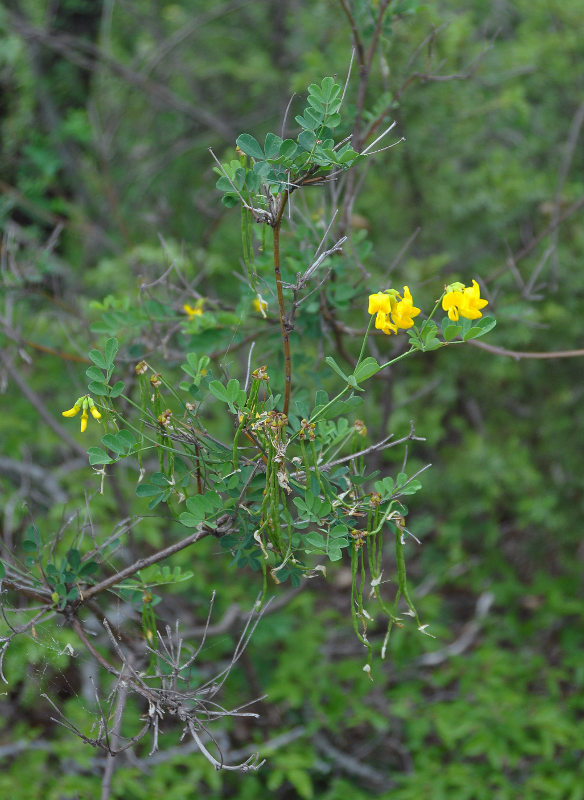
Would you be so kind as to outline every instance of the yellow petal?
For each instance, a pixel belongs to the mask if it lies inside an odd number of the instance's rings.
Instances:
[[[92,416],[95,420],[99,420],[102,416],[100,412],[93,405],[90,409],[90,411]]]
[[[87,427],[88,415],[86,411],[83,412],[81,419],[81,427],[80,429],[82,433],[85,431]]]
[[[389,313],[391,305],[390,295],[380,292],[369,296],[368,314],[374,314],[380,312],[387,314]]]
[[[61,413],[65,417],[73,417],[77,415],[81,409],[79,405],[75,405],[70,409]]]

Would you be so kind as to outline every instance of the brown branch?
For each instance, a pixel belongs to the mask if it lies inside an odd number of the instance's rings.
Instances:
[[[483,342],[470,339],[469,343],[479,348],[494,354],[510,357],[517,360],[526,359],[550,359],[563,358],[580,357],[584,356],[584,349],[556,351],[537,351],[533,352],[517,351],[510,350]]]
[[[354,18],[351,11],[348,6],[346,0],[339,0],[344,12],[348,19],[352,34],[353,41],[357,54],[359,66],[363,67],[365,63],[365,50]]]
[[[83,593],[83,598],[77,601],[76,606],[77,607],[88,601],[93,597],[110,588],[121,581],[133,575],[138,571],[161,561],[195,543],[206,536],[210,535],[211,531],[203,530],[198,530],[184,539],[148,557],[139,559],[129,566],[89,588]]]

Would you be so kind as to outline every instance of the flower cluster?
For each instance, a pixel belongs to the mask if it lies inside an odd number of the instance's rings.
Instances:
[[[487,305],[488,301],[480,297],[480,288],[477,282],[473,279],[471,287],[465,287],[462,283],[456,282],[446,287],[444,295],[442,299],[442,307],[448,314],[449,319],[453,321],[458,321],[459,317],[473,320],[482,317],[481,309]]]
[[[95,420],[99,420],[102,415],[95,406],[94,400],[88,395],[85,395],[78,398],[72,408],[61,413],[65,417],[75,417],[82,410],[81,423],[81,431],[82,433],[87,429],[88,414],[88,410]]]
[[[403,297],[394,289],[369,295],[368,314],[376,314],[375,327],[388,335],[397,333],[399,329],[409,329],[414,325],[413,318],[420,314],[420,309],[414,306],[412,296],[408,287],[404,286]]]

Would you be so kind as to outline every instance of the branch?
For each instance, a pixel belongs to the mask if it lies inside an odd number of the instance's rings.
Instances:
[[[527,359],[546,359],[567,358],[584,356],[584,349],[557,351],[548,351],[530,352],[507,350],[507,349],[475,340],[470,340],[469,343],[479,348],[495,354],[510,357],[516,360]]]
[[[112,587],[116,584],[133,575],[138,571],[161,561],[193,544],[211,534],[211,530],[198,530],[184,539],[148,557],[139,559],[129,566],[89,588],[84,592],[83,597],[76,602],[76,608],[85,603],[93,597]]]

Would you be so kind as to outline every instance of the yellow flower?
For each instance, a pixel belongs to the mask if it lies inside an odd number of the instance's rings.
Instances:
[[[391,322],[389,314],[379,311],[377,314],[375,322],[375,327],[383,332],[388,335],[392,333],[397,334],[398,329],[396,325]]]
[[[446,292],[442,299],[442,306],[443,310],[447,311],[449,319],[453,321],[458,321],[459,317],[459,309],[462,303],[462,299],[463,295],[461,290],[453,290]]]
[[[480,288],[477,282],[473,279],[471,287],[465,287],[459,283],[454,283],[446,287],[446,293],[442,300],[442,307],[448,314],[449,319],[453,321],[458,321],[459,316],[469,319],[477,319],[482,316],[481,309],[487,305],[488,301],[480,298]]]
[[[62,412],[63,417],[73,417],[77,415],[81,409],[81,405],[76,404],[70,409]]]
[[[420,309],[414,306],[412,296],[408,287],[404,285],[404,290],[403,299],[396,303],[391,312],[392,319],[397,328],[408,329],[413,326],[413,318],[420,313]]]
[[[465,288],[462,294],[462,302],[459,309],[462,316],[468,319],[477,319],[482,317],[481,309],[487,305],[488,301],[480,297],[480,287],[474,278],[472,282],[472,287]]]
[[[372,314],[376,313],[375,327],[388,335],[397,333],[400,328],[407,329],[413,326],[413,318],[420,313],[420,309],[414,306],[412,296],[408,287],[404,286],[403,298],[395,289],[370,295],[369,300],[368,312]]]
[[[201,316],[203,313],[202,307],[194,307],[194,308],[187,304],[183,304],[183,309],[190,319],[191,319],[197,316]]]
[[[386,315],[390,313],[391,307],[391,298],[389,294],[381,292],[375,294],[369,295],[368,313],[372,315],[373,314],[380,312]]]
[[[86,430],[88,419],[88,409],[95,420],[99,420],[102,415],[95,406],[93,399],[88,394],[77,399],[73,407],[66,411],[62,412],[62,415],[66,417],[75,417],[81,410],[82,412],[80,429],[82,433]]]

